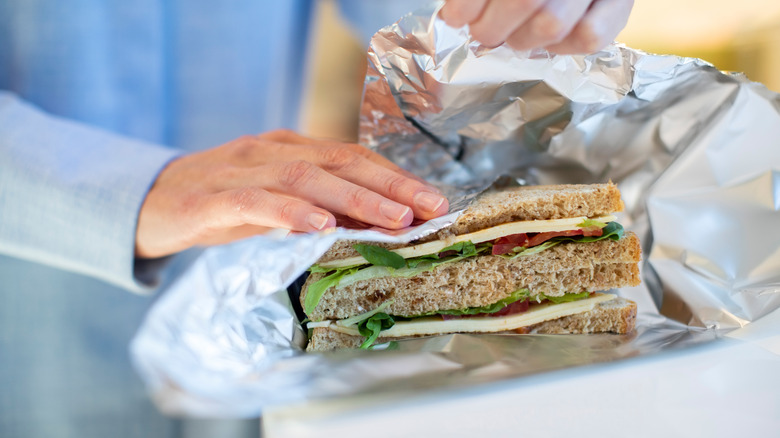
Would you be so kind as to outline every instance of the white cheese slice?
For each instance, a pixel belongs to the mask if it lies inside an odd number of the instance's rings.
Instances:
[[[589,218],[584,217],[578,217],[561,219],[522,221],[503,224],[464,235],[450,236],[449,238],[391,250],[405,258],[409,258],[437,253],[443,249],[456,243],[464,241],[470,241],[475,244],[494,240],[500,237],[514,234],[566,231],[578,229],[577,225]],[[320,263],[319,266],[327,268],[337,268],[368,263],[361,255],[348,258]],[[613,214],[590,219],[606,223],[611,222],[617,219]]]
[[[590,297],[582,300],[557,304],[550,302],[532,305],[526,312],[504,317],[478,317],[444,320],[439,316],[416,318],[409,321],[399,321],[391,328],[381,332],[381,337],[401,337],[463,332],[478,332],[483,333],[507,331],[591,310],[599,303],[614,299],[617,295],[597,293]],[[307,328],[327,327],[335,331],[356,336],[360,336],[356,325],[345,326],[339,321],[308,322]]]

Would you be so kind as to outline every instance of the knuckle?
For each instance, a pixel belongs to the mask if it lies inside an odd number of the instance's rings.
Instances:
[[[276,217],[280,224],[288,225],[293,223],[296,216],[296,212],[297,210],[295,204],[291,201],[282,201],[277,210],[276,211]]]
[[[346,147],[335,146],[337,147],[324,147],[320,152],[324,169],[331,171],[337,171],[345,169],[355,165],[362,157],[361,155]]]
[[[297,135],[294,131],[290,129],[282,128],[283,129],[278,129],[274,131],[274,133],[282,138],[291,138],[297,136]]]
[[[203,214],[203,201],[207,199],[208,195],[199,191],[189,191],[186,193],[178,195],[178,203],[175,210],[179,218],[195,217]]]
[[[257,137],[253,135],[252,135],[244,134],[246,135],[242,135],[236,140],[240,143],[248,143],[253,144],[257,143]]]
[[[260,135],[260,137],[266,140],[273,141],[284,142],[293,137],[295,134],[292,130],[286,129],[274,129],[276,130],[269,131]]]
[[[244,160],[254,155],[261,143],[257,137],[249,135],[243,135],[230,143],[231,148],[235,157],[241,160]]]
[[[228,199],[228,205],[232,211],[240,215],[244,214],[247,211],[253,209],[262,208],[264,190],[247,187],[232,192]]]
[[[402,176],[398,175],[399,176],[391,176],[387,178],[384,182],[384,186],[389,194],[394,197],[399,197],[405,190],[408,186],[408,180]]]
[[[279,171],[278,176],[278,180],[279,184],[285,187],[290,187],[304,185],[313,178],[316,171],[316,166],[304,160],[296,160],[284,164]]]
[[[365,208],[368,203],[370,199],[370,193],[368,189],[363,188],[359,188],[354,190],[350,190],[345,194],[344,198],[347,208],[351,211],[355,211],[360,210]]]
[[[232,142],[240,149],[247,148],[253,148],[257,147],[260,143],[259,139],[255,136],[249,135],[242,135]]]

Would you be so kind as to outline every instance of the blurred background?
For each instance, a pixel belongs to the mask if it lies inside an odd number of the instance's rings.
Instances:
[[[637,0],[628,24],[617,38],[619,42],[650,53],[667,54],[704,59],[724,71],[744,73],[751,80],[762,83],[774,91],[780,92],[780,0],[742,0],[738,2],[722,0]],[[310,136],[352,141],[357,138],[357,122],[364,74],[367,37],[354,31],[340,14],[334,0],[320,0],[314,24],[301,130]]]

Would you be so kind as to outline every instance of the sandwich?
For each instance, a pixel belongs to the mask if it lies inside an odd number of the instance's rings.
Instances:
[[[344,348],[369,348],[373,345],[406,338],[454,333],[505,333],[581,334],[605,332],[624,334],[635,330],[636,303],[613,294],[597,292],[640,284],[639,266],[641,250],[637,235],[623,230],[614,214],[625,209],[618,188],[612,182],[604,184],[578,185],[526,186],[490,190],[480,195],[450,226],[408,244],[382,244],[352,241],[339,241],[313,265],[301,292],[301,303],[308,320],[310,339],[307,351],[321,351]]]

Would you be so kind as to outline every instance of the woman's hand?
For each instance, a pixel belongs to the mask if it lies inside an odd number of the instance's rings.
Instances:
[[[288,131],[274,131],[263,135],[243,137],[218,147],[178,158],[165,167],[150,190],[140,212],[136,237],[136,256],[147,258],[165,256],[193,246],[224,243],[264,232],[273,228],[283,228],[300,232],[318,231],[336,226],[335,214],[344,215],[365,223],[391,229],[409,226],[414,218],[430,219],[448,212],[448,202],[437,190],[379,155],[359,145],[310,139]]]
[[[443,20],[454,28],[469,24],[472,37],[487,47],[495,47],[505,42],[513,48],[520,50],[543,48],[559,54],[592,53],[608,45],[626,25],[634,0],[447,0],[440,13]]]

